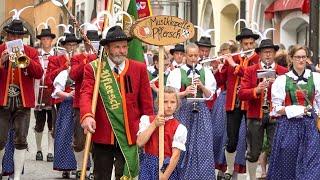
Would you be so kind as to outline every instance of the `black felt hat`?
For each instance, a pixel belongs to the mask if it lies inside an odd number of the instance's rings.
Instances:
[[[259,53],[262,49],[271,48],[272,48],[276,51],[280,50],[279,49],[279,46],[278,45],[274,45],[271,39],[263,39],[260,44],[259,47],[258,46],[255,50],[255,52]]]
[[[130,41],[133,39],[130,37],[128,37],[120,26],[114,26],[110,28],[107,33],[106,38],[101,40],[100,43],[101,46],[103,46],[109,43],[119,41]]]
[[[62,41],[61,42],[62,45],[64,45],[69,42],[76,42],[78,44],[82,42],[82,39],[78,39],[75,35],[76,34],[70,33],[66,33],[65,36],[66,38]]]
[[[8,33],[18,35],[22,35],[27,34],[28,31],[24,30],[24,28],[23,24],[21,20],[13,19],[15,20],[13,20],[7,25],[3,28],[4,31]]]
[[[236,36],[236,40],[239,41],[246,38],[252,38],[256,40],[259,39],[260,36],[258,34],[254,34],[251,29],[247,28],[244,28],[242,29],[240,34]]]
[[[98,36],[98,31],[92,30],[88,30],[86,34],[86,35],[90,41],[100,41],[99,34]]]
[[[215,45],[211,44],[211,38],[209,37],[202,36],[199,41],[196,41],[195,44],[197,44],[199,46],[210,47],[208,48],[217,47]]]
[[[36,36],[37,39],[41,39],[43,37],[51,37],[53,39],[57,36],[51,32],[51,28],[49,26],[48,28],[42,29],[40,34]]]
[[[171,50],[169,51],[171,55],[173,55],[175,51],[176,52],[183,52],[184,54],[185,50],[184,45],[180,44],[176,44],[174,48],[173,49],[169,49]]]

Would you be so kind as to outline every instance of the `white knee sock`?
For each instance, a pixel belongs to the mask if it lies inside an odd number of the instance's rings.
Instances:
[[[234,170],[234,164],[235,160],[236,152],[232,153],[230,153],[226,151],[225,150],[225,154],[227,165],[227,169],[226,173],[228,173],[232,175]]]
[[[42,142],[42,138],[43,134],[42,132],[36,132],[35,130],[35,140],[36,138],[37,151],[42,151],[42,147],[41,146]]]
[[[0,175],[2,172],[2,161],[4,154],[4,149],[2,150],[0,150]]]
[[[15,149],[14,154],[14,180],[20,180],[24,165],[25,159],[26,151],[25,149],[21,150]]]
[[[83,161],[84,151],[79,151],[81,152],[74,152],[77,163],[77,170],[81,170],[82,168]]]
[[[52,136],[52,131],[49,131],[48,134],[48,153],[52,153],[53,155],[53,153],[54,147],[53,149],[54,140]]]
[[[246,161],[247,171],[249,175],[250,179],[251,180],[256,180],[256,171],[258,163],[256,162],[252,162]]]

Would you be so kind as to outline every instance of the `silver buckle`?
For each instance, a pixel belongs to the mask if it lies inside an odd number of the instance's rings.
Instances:
[[[8,92],[8,96],[11,97],[15,97],[19,96],[21,91],[20,90],[19,86],[15,84],[10,84],[9,87]]]

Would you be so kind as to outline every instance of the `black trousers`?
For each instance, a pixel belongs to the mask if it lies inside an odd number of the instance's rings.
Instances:
[[[234,153],[236,150],[238,142],[239,137],[239,133],[241,122],[243,117],[246,117],[246,111],[241,110],[240,108],[237,108],[232,111],[227,111],[227,134],[228,140],[226,146],[226,151],[230,153]]]
[[[34,128],[36,132],[40,133],[44,131],[45,124],[47,121],[47,124],[49,131],[52,131],[53,122],[52,121],[53,117],[52,116],[52,110],[49,110],[44,109],[40,110],[34,110],[34,113],[36,121],[35,128]]]
[[[125,160],[121,151],[116,142],[115,144],[117,145],[108,145],[93,143],[93,147],[92,151],[94,164],[94,176],[96,180],[111,180],[113,165],[115,166],[115,172],[116,180],[120,180],[120,179],[123,175]]]
[[[247,124],[247,133],[246,137],[247,143],[247,150],[246,159],[250,162],[257,162],[259,157],[262,150],[264,137],[264,132],[266,129],[267,138],[269,142],[270,148],[272,147],[272,144],[275,131],[276,125],[275,121],[269,117],[269,113],[264,113],[262,119],[248,119]]]
[[[0,150],[4,149],[7,139],[9,130],[11,125],[12,125],[15,131],[14,144],[15,148],[19,150],[27,149],[28,144],[27,143],[27,137],[29,128],[30,118],[30,108],[26,108],[20,107],[21,108],[8,109],[1,107],[0,108]],[[10,123],[11,121],[13,123],[11,124]]]

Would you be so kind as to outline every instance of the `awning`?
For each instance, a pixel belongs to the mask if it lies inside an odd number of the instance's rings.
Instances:
[[[268,8],[266,8],[265,13],[266,20],[267,19],[271,19],[274,17],[274,13],[277,12],[287,11],[292,10],[299,10],[303,12],[304,13],[309,13],[310,9],[309,6],[310,0],[275,0],[274,2],[270,4]]]

